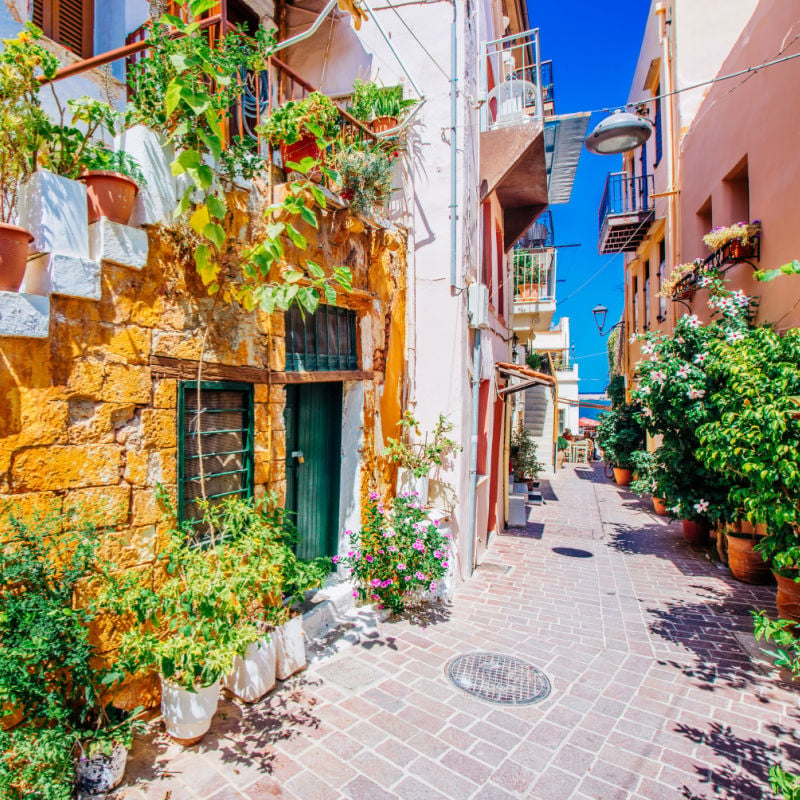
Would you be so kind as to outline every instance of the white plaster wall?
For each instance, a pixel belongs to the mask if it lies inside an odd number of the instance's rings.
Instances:
[[[349,540],[345,534],[346,530],[357,530],[361,527],[360,500],[362,474],[361,465],[364,437],[364,385],[362,381],[344,382],[343,393],[341,453],[340,490],[339,507],[340,511],[338,552],[343,553],[348,550]]]

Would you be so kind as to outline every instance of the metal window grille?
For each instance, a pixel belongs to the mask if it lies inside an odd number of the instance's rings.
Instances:
[[[321,305],[314,314],[303,313],[294,305],[286,315],[286,371],[325,371],[354,370],[358,368],[358,359],[355,311],[334,306]]]
[[[247,498],[253,496],[253,388],[251,384],[206,382],[201,383],[200,409],[198,413],[196,382],[185,381],[180,384],[178,417],[179,437],[178,511],[180,520],[192,522],[195,526],[195,539],[199,545],[208,542],[208,531],[200,520],[202,514],[198,503],[202,499],[200,460],[198,441],[202,437],[202,460],[206,497],[211,502],[219,502],[229,497]]]

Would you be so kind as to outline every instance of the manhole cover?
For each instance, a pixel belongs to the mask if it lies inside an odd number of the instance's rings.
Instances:
[[[448,677],[458,687],[470,694],[493,703],[512,705],[530,704],[541,701],[549,695],[551,688],[550,681],[542,671],[530,664],[515,657],[495,653],[479,652],[457,657],[448,663],[446,670]]]

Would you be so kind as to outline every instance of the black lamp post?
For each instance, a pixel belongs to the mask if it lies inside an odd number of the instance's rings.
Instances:
[[[594,317],[595,323],[601,336],[604,336],[608,334],[613,330],[624,325],[624,321],[620,321],[611,326],[608,330],[604,330],[605,323],[608,310],[604,305],[599,304],[592,309]]]

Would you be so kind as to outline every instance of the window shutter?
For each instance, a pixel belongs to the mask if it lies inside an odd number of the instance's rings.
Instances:
[[[32,15],[32,22],[43,30],[45,35],[83,58],[93,55],[93,22],[94,0],[33,0]]]

